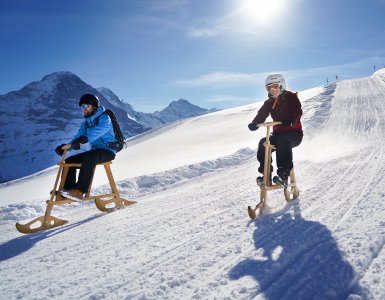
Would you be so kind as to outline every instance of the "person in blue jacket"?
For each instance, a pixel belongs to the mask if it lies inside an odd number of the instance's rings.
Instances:
[[[65,197],[82,199],[83,195],[87,193],[92,182],[93,177],[96,165],[102,163],[110,161],[115,158],[116,152],[113,148],[109,147],[116,140],[111,120],[109,116],[102,113],[106,110],[103,106],[99,106],[99,101],[98,97],[92,94],[84,94],[79,101],[79,105],[81,108],[85,119],[82,123],[78,132],[69,144],[63,144],[57,147],[55,151],[59,155],[63,155],[65,149],[72,150],[76,150],[80,149],[80,144],[90,143],[91,150],[68,157],[64,163],[81,163],[78,179],[76,182],[76,167],[70,167],[68,173],[62,192],[62,195]]]

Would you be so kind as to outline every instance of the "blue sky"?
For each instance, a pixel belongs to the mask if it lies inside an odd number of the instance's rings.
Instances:
[[[337,74],[340,79],[360,78],[372,74],[375,65],[377,69],[385,67],[385,0],[166,0],[1,0],[0,5],[0,94],[19,89],[30,82],[40,80],[44,75],[57,71],[71,71],[94,87],[106,86],[139,111],[152,112],[166,107],[171,101],[183,98],[205,108],[227,108],[263,100],[266,95],[263,84],[266,76],[273,72],[279,72],[286,76],[290,90],[301,90],[325,84],[327,79],[333,83]]]

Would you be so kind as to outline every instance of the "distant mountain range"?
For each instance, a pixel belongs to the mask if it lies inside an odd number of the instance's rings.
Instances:
[[[56,72],[45,76],[41,81],[30,83],[18,91],[14,91],[0,96],[0,138],[1,142],[0,155],[0,183],[19,178],[39,171],[55,164],[59,160],[54,151],[55,147],[62,143],[69,142],[71,138],[78,130],[83,118],[78,105],[79,97],[86,92],[98,95],[101,105],[114,111],[126,137],[131,137],[146,131],[180,119],[202,115],[216,110],[217,109],[208,110],[194,105],[183,99],[171,102],[169,106],[160,112],[150,113],[136,112],[131,105],[123,101],[108,88],[95,88],[81,80],[78,76],[70,72]]]

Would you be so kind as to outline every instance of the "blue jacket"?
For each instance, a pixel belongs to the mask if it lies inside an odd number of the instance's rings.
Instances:
[[[80,128],[77,134],[72,139],[71,143],[76,139],[82,135],[87,137],[91,147],[91,149],[95,149],[100,148],[107,149],[111,151],[116,154],[115,150],[107,146],[107,143],[116,141],[112,123],[110,117],[102,112],[106,111],[103,106],[99,106],[95,114],[91,116],[86,118],[82,123]],[[92,122],[100,115],[98,125]]]

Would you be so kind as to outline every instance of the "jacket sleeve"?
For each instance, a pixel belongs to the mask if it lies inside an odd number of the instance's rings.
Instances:
[[[293,120],[297,121],[301,118],[303,111],[302,113],[302,109],[300,101],[297,94],[295,93],[293,93],[291,99],[291,116]]]
[[[72,139],[70,143],[71,143],[82,135],[85,135],[85,122],[87,121],[83,121],[80,127],[80,128],[77,133]]]
[[[266,100],[262,106],[259,110],[256,116],[253,120],[252,122],[258,124],[265,122],[265,121],[269,115],[271,107],[271,103],[269,103],[269,100]]]
[[[85,135],[88,139],[88,142],[91,143],[108,132],[112,128],[112,124],[111,119],[106,115],[104,114],[100,116],[98,125],[95,126],[88,129]]]

